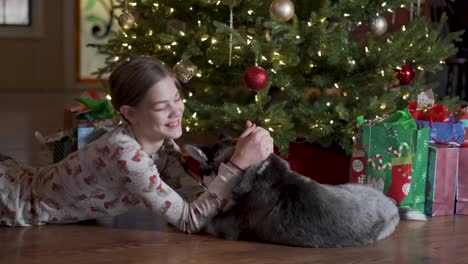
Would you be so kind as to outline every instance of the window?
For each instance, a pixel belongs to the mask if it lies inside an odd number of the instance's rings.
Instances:
[[[43,0],[0,0],[0,38],[39,38],[42,34],[42,21],[43,17],[42,10]]]
[[[31,18],[31,0],[0,0],[0,26],[31,26],[32,23]]]

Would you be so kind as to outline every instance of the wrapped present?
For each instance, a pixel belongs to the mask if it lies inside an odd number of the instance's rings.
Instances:
[[[38,142],[43,146],[49,151],[51,155],[51,160],[47,163],[54,163],[59,161],[71,153],[76,150],[75,137],[76,139],[76,131],[73,129],[68,129],[66,130],[62,130],[52,135],[44,136],[38,131],[35,131],[34,135]]]
[[[431,108],[427,108],[419,109],[417,103],[413,101],[408,104],[408,109],[415,120],[429,121],[436,122],[444,122],[446,121],[448,116],[448,112],[445,106],[441,104],[436,103]]]
[[[337,185],[349,182],[349,176],[350,156],[343,151],[330,148],[325,148],[313,144],[307,143],[289,142],[289,153],[287,158],[285,158],[288,162],[292,170],[302,175],[312,179],[320,183],[325,184]]]
[[[114,126],[110,125],[106,126],[96,127],[78,127],[77,130],[77,148],[79,149],[83,147],[85,145],[90,143],[114,128]]]
[[[461,214],[468,215],[468,145],[460,147],[459,150],[458,174],[456,189],[456,211],[455,209],[456,214]]]
[[[447,118],[448,114],[448,110],[444,105],[439,103],[435,103],[435,98],[434,94],[432,90],[428,90],[417,95],[417,101],[412,101],[409,103],[407,108],[415,120],[427,121],[436,122],[445,122]]]
[[[431,89],[418,95],[418,101],[411,101],[407,108],[416,121],[418,126],[426,127],[430,128],[430,143],[447,144],[453,144],[458,146],[464,139],[465,131],[462,122],[457,122],[453,113],[450,113],[444,105],[439,103],[434,103],[434,95]]]
[[[378,189],[382,190],[385,194],[396,201],[400,207],[404,207],[413,210],[424,212],[425,204],[425,195],[427,171],[427,165],[429,138],[429,128],[418,128],[409,111],[405,110],[396,112],[387,118],[371,124],[362,124],[361,130],[356,140],[355,148],[364,149],[365,157],[365,178],[364,182],[373,186]]]
[[[458,114],[459,112],[458,118],[457,118],[463,125],[465,131],[464,142],[468,144],[468,107],[466,107],[462,109],[459,109]]]
[[[431,89],[418,95],[418,101],[411,101],[408,105],[408,110],[416,121],[419,126],[430,128],[430,143],[447,144],[451,144],[458,145],[464,141],[465,131],[463,127],[463,123],[458,121],[454,114],[449,112],[446,107],[442,104],[434,102],[434,95]]]
[[[416,122],[418,126],[425,127],[430,127],[430,143],[447,144],[451,144],[458,145],[464,141],[465,133],[465,129],[462,122],[455,122],[453,123],[449,122],[445,123],[439,122],[423,121],[417,120]]]
[[[454,212],[454,204],[458,167],[459,149],[451,147],[447,145],[430,145],[429,152],[429,164],[426,191],[426,200],[425,213],[429,216],[433,216],[452,215]]]
[[[78,103],[64,110],[64,124],[65,128],[75,128],[79,126],[89,126],[87,127],[98,126],[94,123],[105,121],[111,122],[115,124],[119,122],[120,119],[107,99],[102,99],[96,91],[91,90],[91,91],[82,94],[74,100]]]

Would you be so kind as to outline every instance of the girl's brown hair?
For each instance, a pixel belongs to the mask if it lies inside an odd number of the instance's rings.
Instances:
[[[172,77],[176,83],[176,86],[180,87],[178,82],[171,70],[170,70],[158,60],[150,57],[137,57],[121,64],[111,73],[109,80],[111,102],[116,111],[119,111],[120,107],[124,105],[135,107],[141,102],[148,91],[152,86],[167,77]]]

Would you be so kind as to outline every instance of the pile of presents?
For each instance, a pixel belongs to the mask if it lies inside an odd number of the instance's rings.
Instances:
[[[52,135],[44,136],[38,131],[35,132],[36,139],[48,149],[52,154],[51,163],[57,162],[61,160],[69,154],[73,152],[96,139],[116,126],[120,122],[120,118],[113,109],[108,99],[102,97],[95,90],[82,93],[79,97],[75,99],[76,105],[70,107],[64,110],[64,128]]]
[[[444,105],[434,103],[431,93],[422,93],[417,100],[410,103],[407,109],[396,112],[384,119],[372,122],[360,119],[360,131],[354,146],[350,167],[350,182],[369,184],[382,191],[397,202],[399,206],[423,212],[429,216],[434,216],[460,214],[468,214],[468,108],[461,108],[449,113]]]

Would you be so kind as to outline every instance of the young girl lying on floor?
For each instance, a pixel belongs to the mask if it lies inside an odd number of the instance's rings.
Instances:
[[[142,202],[150,210],[162,213],[168,222],[185,232],[195,232],[199,230],[220,211],[226,200],[230,198],[232,188],[239,182],[242,171],[266,159],[273,151],[273,140],[268,131],[247,121],[245,130],[240,136],[232,158],[220,166],[215,180],[206,188],[189,176],[181,164],[180,150],[173,140],[182,136],[181,122],[184,106],[178,88],[178,82],[172,73],[157,60],[146,57],[139,57],[123,63],[111,74],[109,82],[113,107],[118,110],[126,122],[88,145],[71,154],[61,161],[43,168],[33,168],[5,156],[0,157],[0,225],[17,226],[40,225],[50,223],[69,223],[108,216],[114,216],[125,212],[130,208]]]

